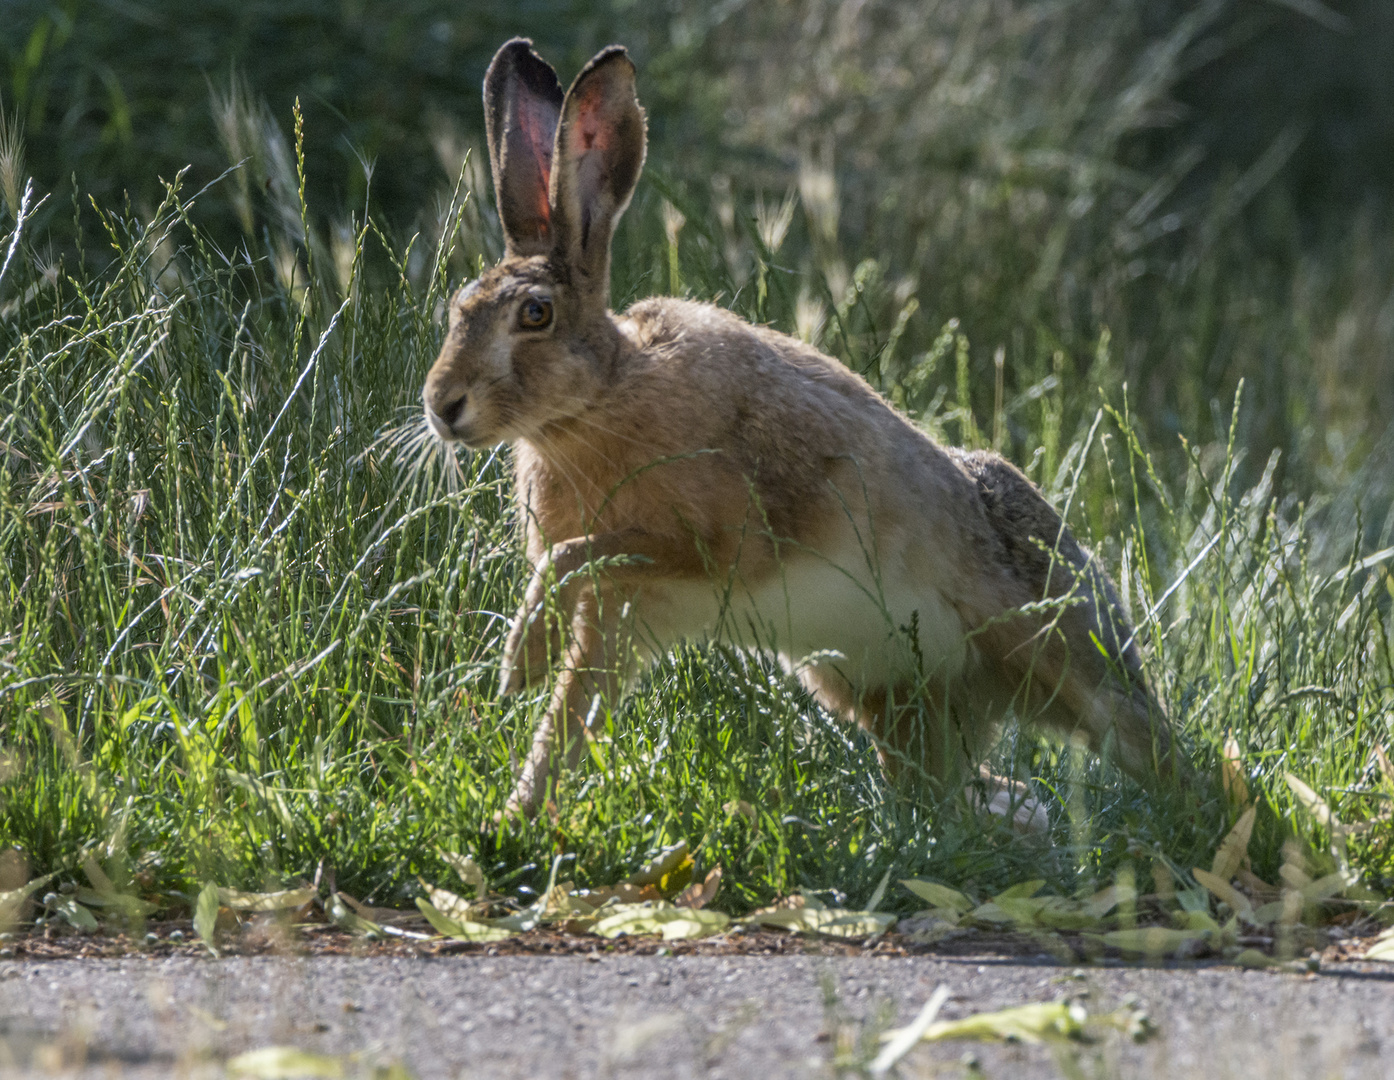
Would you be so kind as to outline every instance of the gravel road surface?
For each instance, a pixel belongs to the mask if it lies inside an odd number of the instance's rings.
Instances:
[[[836,1067],[888,1023],[907,1024],[940,982],[952,988],[945,1019],[1078,993],[1092,1016],[1109,1012],[1134,995],[1157,1024],[1157,1035],[1140,1045],[1110,1027],[1095,1042],[1067,1047],[949,1042],[920,1046],[899,1066],[902,1077],[1115,1077],[1259,1080],[1394,1077],[1394,967],[1348,963],[1307,976],[1213,966],[1178,970],[1116,966],[1074,968],[984,957],[506,956],[465,955],[435,957],[236,957],[0,962],[0,1075],[221,1077],[231,1056],[270,1045],[340,1055],[345,1078],[398,1065],[415,1078],[776,1078],[857,1075]]]

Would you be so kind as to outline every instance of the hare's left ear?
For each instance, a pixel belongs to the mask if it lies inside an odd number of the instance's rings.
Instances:
[[[549,253],[553,246],[549,197],[555,135],[563,97],[555,71],[533,51],[530,40],[515,37],[498,50],[489,68],[484,83],[486,135],[498,208],[508,254],[524,256]]]
[[[573,272],[575,283],[603,305],[608,302],[610,245],[615,223],[629,203],[643,165],[646,144],[645,119],[635,94],[635,68],[623,46],[610,46],[590,61],[564,96],[553,158],[550,200],[553,222],[554,254],[564,260]]]

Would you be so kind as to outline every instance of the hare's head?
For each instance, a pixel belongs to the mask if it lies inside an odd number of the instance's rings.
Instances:
[[[611,237],[616,221],[627,205],[642,167],[645,149],[645,121],[635,95],[635,68],[622,47],[608,47],[588,63],[564,96],[554,70],[520,38],[501,47],[485,77],[484,94],[488,149],[506,247],[504,260],[461,290],[450,303],[448,335],[422,390],[426,417],[438,437],[477,448],[527,436],[552,422],[583,411],[597,390],[606,361],[605,343],[615,339],[607,311]]]

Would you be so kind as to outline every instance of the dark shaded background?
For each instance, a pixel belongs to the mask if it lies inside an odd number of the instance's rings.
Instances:
[[[296,97],[303,105],[309,208],[318,221],[341,220],[365,206],[398,237],[427,227],[465,147],[481,142],[480,79],[494,49],[513,33],[529,34],[567,80],[599,46],[620,40],[634,52],[651,127],[650,172],[632,215],[659,236],[657,185],[692,221],[687,288],[705,294],[740,291],[749,274],[730,256],[720,276],[706,274],[748,232],[757,200],[776,200],[822,170],[836,183],[833,216],[798,215],[779,259],[793,274],[822,273],[829,305],[862,258],[877,258],[887,290],[880,323],[894,319],[894,297],[917,296],[921,310],[908,331],[909,354],[922,355],[946,318],[957,317],[974,342],[975,402],[991,409],[993,349],[1006,349],[1009,391],[1040,380],[1063,350],[1065,376],[1084,377],[1103,327],[1148,428],[1163,440],[1216,435],[1241,377],[1248,387],[1242,438],[1259,464],[1274,447],[1287,453],[1280,468],[1308,486],[1356,476],[1394,417],[1394,230],[1394,6],[1381,0],[1082,0],[1064,5],[1015,0],[777,0],[443,2],[84,0],[12,0],[4,6],[0,76],[5,111],[24,125],[28,169],[50,198],[43,224],[58,255],[71,246],[74,194],[146,213],[181,166],[197,188],[229,166],[209,101],[239,78],[287,134]],[[230,198],[205,198],[198,210],[215,237],[235,245],[250,222]],[[618,283],[617,298],[663,287],[662,279],[644,273]],[[262,171],[259,196],[276,197],[274,178]],[[275,216],[259,202],[254,235]],[[792,321],[792,294],[771,320]]]

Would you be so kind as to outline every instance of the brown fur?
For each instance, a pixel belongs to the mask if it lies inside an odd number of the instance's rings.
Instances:
[[[942,449],[888,406],[862,379],[805,344],[711,306],[675,299],[645,299],[619,317],[607,310],[610,237],[643,165],[644,133],[628,57],[613,46],[596,56],[562,99],[554,74],[523,40],[501,48],[485,84],[491,156],[509,253],[452,303],[449,332],[422,391],[428,419],[439,435],[478,447],[511,441],[531,580],[504,650],[503,689],[513,691],[560,669],[554,694],[511,802],[528,813],[545,797],[562,761],[575,762],[596,699],[615,701],[640,666],[682,637],[723,634],[748,647],[772,647],[824,705],[869,729],[892,773],[908,764],[941,781],[988,747],[995,722],[1007,710],[1065,736],[1079,731],[1097,753],[1110,748],[1127,772],[1152,780],[1172,769],[1169,726],[1146,687],[1112,585],[1028,479],[998,455]],[[551,155],[532,152],[532,133],[508,127],[560,116]],[[547,327],[524,327],[533,302],[552,305]],[[802,660],[827,648],[840,656]]]

